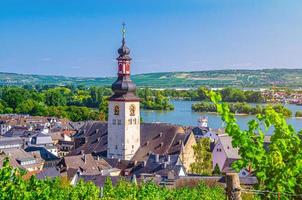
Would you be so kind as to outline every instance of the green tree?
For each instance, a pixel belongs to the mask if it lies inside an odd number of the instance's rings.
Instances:
[[[99,199],[99,195],[100,191],[95,185],[89,182],[85,184],[82,180],[74,187],[68,184],[63,184],[62,179],[58,178],[54,179],[38,180],[34,175],[28,180],[24,180],[23,175],[25,175],[24,171],[17,168],[12,168],[9,163],[9,161],[6,157],[3,162],[3,166],[0,169],[0,199],[3,200],[30,200],[34,199],[53,200],[69,199],[74,200],[92,200]]]
[[[273,107],[269,106],[266,108],[263,114],[258,114],[255,119],[252,120],[248,123],[249,127],[247,130],[241,130],[234,116],[230,111],[228,104],[224,103],[220,103],[222,98],[214,92],[212,90],[209,94],[212,101],[217,107],[218,112],[221,116],[222,120],[226,123],[225,131],[233,138],[232,143],[233,147],[241,149],[238,151],[241,158],[233,164],[233,167],[238,170],[243,168],[250,167],[256,175],[259,182],[258,188],[262,190],[267,190],[275,192],[298,194],[301,194],[302,190],[302,143],[298,134],[292,126],[287,124],[286,120],[282,113],[278,113]],[[264,147],[264,137],[266,132],[273,127],[273,132],[268,149]],[[270,194],[267,194],[267,198],[273,199],[277,197]],[[283,196],[284,199],[292,199],[288,196]],[[264,125],[265,129],[262,128]]]
[[[295,113],[295,117],[302,117],[302,111],[298,111]]]
[[[292,117],[292,111],[285,107],[281,104],[276,104],[278,105],[274,105],[272,108],[278,113],[280,113],[285,117]]]
[[[201,138],[198,142],[197,140],[197,144],[193,146],[194,153],[194,157],[195,161],[190,165],[190,171],[193,173],[199,174],[208,175],[211,173],[212,169],[212,155],[210,151],[210,139],[208,138]]]
[[[215,175],[221,175],[221,172],[219,167],[217,163],[216,164],[215,166],[212,174]]]
[[[104,97],[102,97],[102,98],[99,105],[99,119],[100,121],[104,121],[108,120],[108,98]]]
[[[6,102],[7,106],[12,108],[15,109],[16,107],[27,99],[28,99],[30,95],[28,91],[28,90],[22,88],[16,87],[5,87],[2,92],[1,98]]]
[[[199,87],[197,90],[198,98],[199,101],[209,100],[206,94],[207,88],[203,87]]]
[[[50,106],[65,106],[67,104],[68,98],[70,94],[70,90],[66,88],[60,87],[56,88],[48,89],[45,93],[45,100],[47,105]]]
[[[114,196],[114,191],[111,179],[108,175],[105,180],[103,193],[104,197],[106,197],[113,198]]]

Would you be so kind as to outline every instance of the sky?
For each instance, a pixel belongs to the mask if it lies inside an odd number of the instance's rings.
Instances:
[[[133,74],[153,72],[214,70],[219,69],[251,69],[274,68],[302,68],[302,0],[296,0],[147,0],[0,0],[0,71],[17,73],[93,77],[115,76],[117,51],[121,44],[121,23],[126,22],[126,40],[133,59],[131,70]]]

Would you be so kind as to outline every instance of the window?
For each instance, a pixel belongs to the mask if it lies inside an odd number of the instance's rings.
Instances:
[[[130,114],[130,116],[135,116],[135,114],[136,108],[134,104],[131,104],[129,108]]]
[[[128,122],[131,126],[132,123],[132,119],[128,119]]]
[[[118,125],[121,125],[121,120],[118,120]]]
[[[116,151],[118,148],[118,146],[116,144],[115,147]]]
[[[136,118],[133,119],[133,124],[136,124]]]
[[[115,105],[114,108],[114,115],[119,115],[120,109],[119,105]]]
[[[134,149],[134,145],[132,145],[132,149]]]
[[[112,121],[113,125],[116,125],[116,119],[112,119],[114,120]]]

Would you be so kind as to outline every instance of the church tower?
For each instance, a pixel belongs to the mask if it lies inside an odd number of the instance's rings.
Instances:
[[[140,107],[139,98],[135,95],[136,89],[136,85],[131,81],[130,76],[130,65],[131,59],[129,55],[131,50],[126,46],[125,35],[125,24],[123,24],[122,32],[123,34],[122,42],[122,46],[118,50],[119,55],[117,59],[118,65],[118,76],[116,81],[112,85],[113,95],[109,99],[108,131],[108,139],[107,158],[116,158],[120,159],[131,160],[134,155],[140,146]]]

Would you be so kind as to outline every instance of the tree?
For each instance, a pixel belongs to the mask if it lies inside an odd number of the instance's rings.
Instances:
[[[35,116],[44,116],[48,114],[47,111],[47,106],[41,102],[38,102],[31,99],[29,99],[19,104],[16,109],[16,113],[25,114],[29,114]]]
[[[105,180],[104,187],[104,191],[103,189],[104,193],[104,197],[106,197],[113,198],[114,194],[114,191],[111,179],[108,175]]]
[[[195,161],[190,166],[190,171],[193,173],[199,174],[208,175],[211,173],[212,169],[212,155],[210,151],[210,139],[208,138],[201,138],[197,143],[197,144],[193,146],[194,153],[194,157]]]
[[[225,130],[232,138],[232,146],[239,149],[240,159],[234,163],[232,167],[237,170],[244,168],[250,167],[255,175],[256,175],[259,182],[258,189],[284,193],[301,194],[302,190],[302,143],[299,135],[292,126],[287,124],[286,120],[282,113],[278,113],[273,107],[269,106],[266,108],[263,114],[258,114],[255,119],[249,121],[248,126],[249,124],[248,130],[241,130],[234,116],[231,112],[227,103],[221,103],[221,96],[212,91],[207,94],[210,96],[212,102],[217,106],[217,110],[223,120],[226,124]],[[271,142],[268,148],[264,148],[264,138],[265,134],[269,129],[273,129],[273,133],[271,137]],[[267,198],[277,198],[268,194],[267,194]],[[286,196],[282,198],[287,199],[292,197]]]
[[[102,121],[106,121],[108,118],[108,98],[104,97],[103,96],[99,105],[99,120]]]
[[[48,89],[45,93],[45,100],[47,105],[52,106],[65,106],[67,103],[70,92],[70,90],[66,88],[60,87],[56,88]]]
[[[208,90],[204,87],[200,87],[197,89],[198,99],[200,101],[208,100],[208,98],[205,91]]]
[[[0,114],[6,113],[5,112],[5,107],[0,100]]]
[[[298,111],[295,113],[295,117],[302,117],[302,111]]]
[[[28,180],[24,180],[23,175],[25,175],[25,172],[17,168],[14,169],[10,166],[8,158],[4,158],[3,165],[0,169],[0,199],[3,200],[30,200],[34,199],[53,200],[69,199],[74,200],[92,200],[99,199],[100,189],[91,182],[85,183],[81,181],[74,187],[69,184],[63,184],[63,179],[58,178],[54,179],[38,180],[34,175]]]
[[[212,174],[215,175],[221,175],[221,172],[219,167],[217,163],[216,164],[215,166]]]
[[[25,100],[29,98],[30,95],[29,94],[28,90],[22,88],[16,87],[5,87],[2,92],[2,100],[3,100],[7,103],[8,107],[10,107],[14,109],[20,104],[25,101]]]

